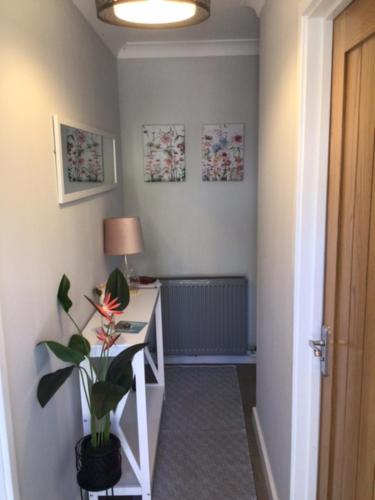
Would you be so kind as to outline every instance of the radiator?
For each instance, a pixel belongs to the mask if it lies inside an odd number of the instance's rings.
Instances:
[[[161,291],[163,318],[164,350],[166,355],[242,355],[247,353],[247,279],[243,277],[221,277],[219,278],[175,278],[161,279],[162,284]]]

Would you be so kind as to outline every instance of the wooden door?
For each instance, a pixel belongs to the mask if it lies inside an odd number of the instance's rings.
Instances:
[[[327,232],[324,323],[330,327],[329,342],[329,377],[323,378],[318,491],[318,500],[375,500],[375,267],[375,158],[374,154],[375,132],[375,0],[355,0],[334,20],[333,62]]]

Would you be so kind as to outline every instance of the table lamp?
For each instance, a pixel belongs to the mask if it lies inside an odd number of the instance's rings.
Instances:
[[[131,270],[128,265],[127,256],[140,253],[144,250],[144,245],[141,225],[139,217],[133,216],[131,217],[127,217],[109,218],[104,220],[104,253],[107,255],[120,255],[124,256],[124,260],[125,276],[130,287]]]

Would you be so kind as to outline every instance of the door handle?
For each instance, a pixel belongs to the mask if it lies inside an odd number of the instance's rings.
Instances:
[[[326,345],[325,344],[322,340],[309,340],[309,345],[312,349],[315,357],[320,358],[322,358],[323,354],[322,348]]]
[[[323,325],[321,329],[321,338],[316,340],[314,339],[309,340],[309,345],[313,351],[315,357],[320,360],[320,367],[322,376],[328,376],[328,355],[329,335],[330,331],[329,327]]]

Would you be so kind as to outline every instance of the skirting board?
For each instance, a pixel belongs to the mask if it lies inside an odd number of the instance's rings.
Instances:
[[[256,356],[251,354],[249,355],[238,356],[232,355],[233,356],[225,355],[214,355],[210,356],[200,355],[193,356],[179,355],[168,355],[164,357],[165,364],[173,365],[190,364],[229,364],[233,365],[238,364],[256,364]]]
[[[262,466],[265,478],[268,495],[270,500],[279,500],[279,498],[276,487],[268,454],[262,430],[259,418],[256,407],[253,407],[253,425],[255,433],[257,443],[260,454]]]

